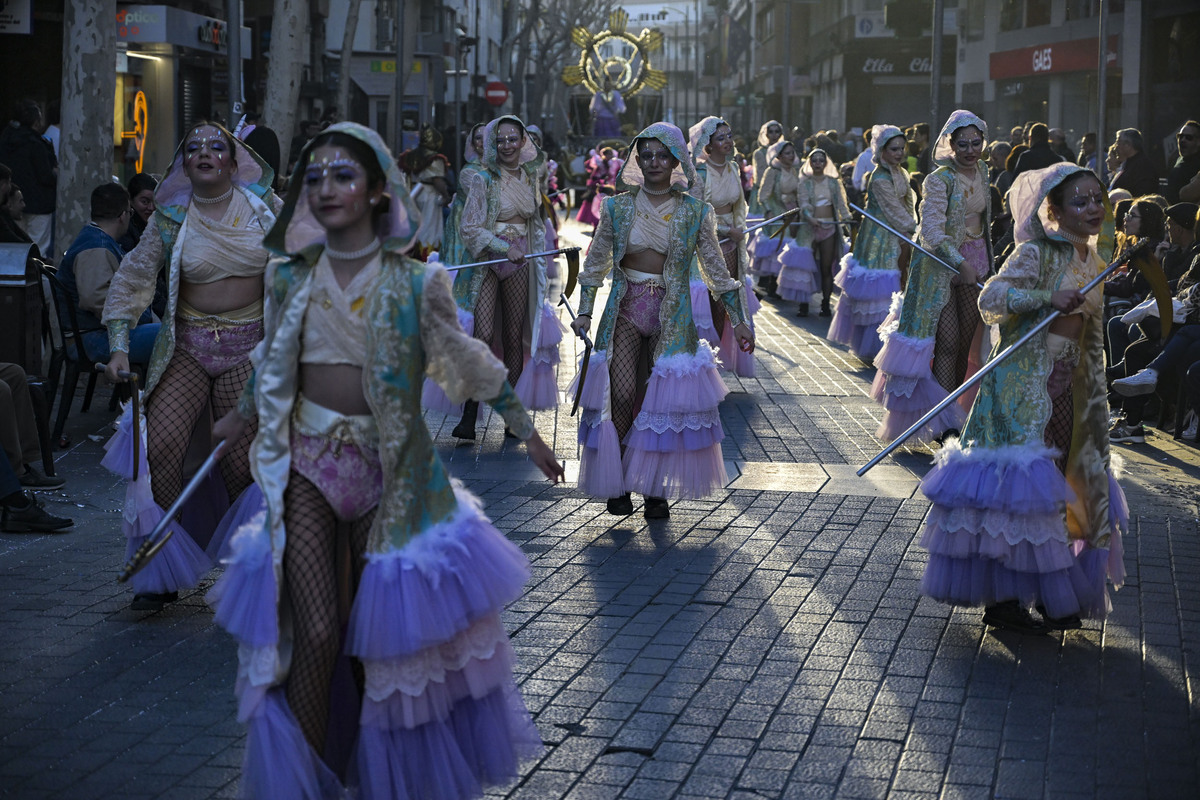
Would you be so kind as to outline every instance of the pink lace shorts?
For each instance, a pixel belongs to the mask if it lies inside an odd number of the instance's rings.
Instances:
[[[263,324],[261,319],[238,322],[223,320],[217,317],[199,317],[177,316],[175,323],[176,337],[176,346],[196,360],[205,370],[210,378],[215,378],[247,360],[250,352],[263,338]]]
[[[351,521],[361,518],[379,504],[383,488],[382,469],[377,449],[377,437],[373,415],[347,416],[315,404],[300,396],[294,409],[290,435],[291,469],[315,485],[340,521]]]
[[[501,224],[498,228],[496,236],[510,245],[517,245],[524,249],[526,248],[526,237],[524,231],[524,226],[518,226],[510,224]],[[491,270],[496,274],[498,279],[502,281],[511,276],[521,269],[521,265],[508,261],[502,263],[490,265]]]
[[[983,238],[975,239],[967,238],[959,249],[964,258],[975,270],[979,281],[983,283],[984,277],[990,274],[990,266],[987,254],[987,247]]]
[[[651,337],[661,329],[659,316],[662,300],[665,294],[665,288],[648,281],[643,283],[629,283],[619,306],[619,316],[632,324],[643,337]]]

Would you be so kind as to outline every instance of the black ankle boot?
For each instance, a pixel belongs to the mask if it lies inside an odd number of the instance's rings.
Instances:
[[[645,496],[644,514],[644,518],[649,520],[656,519],[665,519],[669,518],[669,502],[664,498]]]
[[[479,405],[477,401],[467,400],[463,406],[463,414],[461,419],[457,426],[452,430],[452,435],[459,439],[472,440],[476,439],[475,426]]]
[[[822,300],[819,316],[824,317],[831,317],[832,313],[830,305],[830,299],[827,297]]]
[[[1048,632],[1048,628],[1044,623],[1033,618],[1027,610],[1015,600],[1011,600],[985,607],[983,622],[987,626],[1027,634],[1041,635]]]
[[[630,493],[626,493],[620,496],[608,499],[606,504],[608,513],[613,515],[622,516],[627,516],[631,514],[633,509]]]
[[[805,302],[801,302],[798,306],[797,316],[801,317],[805,317],[809,316],[809,303]]]

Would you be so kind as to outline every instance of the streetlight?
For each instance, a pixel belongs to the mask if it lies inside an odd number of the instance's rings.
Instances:
[[[690,51],[689,57],[692,63],[692,68],[694,84],[694,100],[695,108],[688,114],[686,90],[684,94],[684,115],[686,120],[691,120],[691,118],[699,113],[699,93],[698,56],[697,49],[691,35],[691,14],[689,9],[680,10],[676,8],[663,6],[662,13],[673,12],[683,15],[685,19],[685,41],[689,41]],[[697,23],[699,23],[699,18],[697,14]],[[687,126],[680,126],[683,130]]]

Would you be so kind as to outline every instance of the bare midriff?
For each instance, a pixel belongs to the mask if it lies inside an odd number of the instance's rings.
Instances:
[[[714,207],[714,212],[719,215],[722,215],[732,213],[733,209],[733,204],[728,204],[718,207]]]
[[[1057,316],[1051,323],[1048,330],[1052,333],[1076,340],[1078,339],[1083,329],[1084,321],[1083,315],[1079,314],[1071,314]]]
[[[199,284],[181,281],[180,290],[180,299],[202,313],[219,316],[252,304],[262,299],[264,282],[262,274],[257,276],[232,276],[209,283]]]
[[[347,364],[300,364],[300,390],[306,398],[319,405],[345,415],[363,415],[372,413],[363,393],[362,376],[362,367]]]
[[[646,250],[636,253],[627,253],[621,260],[622,269],[662,275],[666,259],[666,255],[652,250]]]
[[[501,220],[497,220],[497,224],[502,224],[525,225],[527,221],[526,218],[515,216],[511,218]]]
[[[979,236],[982,232],[982,215],[977,213],[970,213],[965,215],[964,223],[968,232],[973,236]]]

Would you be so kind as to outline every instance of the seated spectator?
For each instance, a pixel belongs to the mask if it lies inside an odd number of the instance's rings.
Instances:
[[[1117,131],[1115,146],[1122,163],[1111,181],[1109,189],[1125,188],[1135,197],[1158,193],[1159,188],[1157,172],[1151,159],[1145,152],[1143,138],[1141,132],[1134,128],[1126,128]]]
[[[1105,282],[1103,292],[1106,300],[1105,307],[1109,348],[1109,363],[1115,365],[1122,361],[1127,347],[1134,341],[1141,338],[1158,338],[1157,318],[1153,319],[1153,330],[1136,326],[1127,326],[1121,319],[1121,315],[1140,302],[1150,293],[1151,287],[1141,271],[1130,267],[1119,270]],[[1165,216],[1159,206],[1142,198],[1130,203],[1123,217],[1122,233],[1119,237],[1115,259],[1143,241],[1147,241],[1152,252],[1166,239]]]
[[[1196,224],[1200,206],[1194,203],[1178,203],[1169,207],[1165,213],[1167,221],[1167,242],[1159,246],[1159,257],[1165,274],[1173,290],[1200,253],[1200,242],[1196,237]]]
[[[1063,160],[1051,147],[1049,139],[1049,130],[1044,123],[1036,123],[1030,128],[1028,149],[1020,155],[1013,170],[1013,179],[1023,172],[1048,167]]]
[[[25,205],[21,188],[16,184],[9,181],[7,190],[7,194],[0,197],[0,243],[33,243],[32,239],[23,226],[22,218]]]
[[[1168,173],[1166,195],[1167,200],[1173,204],[1181,201],[1180,191],[1200,173],[1200,122],[1189,120],[1183,124],[1175,136],[1178,149],[1178,157]]]
[[[107,183],[94,189],[91,196],[91,220],[74,240],[59,266],[58,278],[68,296],[59,298],[60,323],[64,331],[71,330],[68,303],[75,307],[85,353],[89,359],[106,363],[110,355],[107,330],[100,321],[110,283],[125,253],[116,240],[126,233],[132,211],[128,192],[120,184]],[[146,309],[131,332],[129,358],[131,364],[147,364],[160,326],[154,322],[150,310]]]
[[[17,477],[21,486],[33,488],[55,488],[63,485],[64,479],[45,475],[33,464],[41,459],[41,450],[32,402],[24,369],[16,364],[0,363],[0,442],[3,446],[8,463]]]
[[[124,253],[130,253],[138,243],[156,208],[155,193],[158,183],[155,177],[147,173],[137,173],[128,182],[126,186],[131,200],[132,212],[128,232],[117,240]],[[151,303],[151,309],[155,316],[160,319],[165,315],[167,300],[167,282],[165,264],[159,271],[153,299]]]
[[[7,533],[49,533],[73,526],[72,520],[51,515],[43,508],[32,492],[22,490],[19,478],[8,461],[0,458],[0,530]]]
[[[1050,148],[1059,156],[1061,161],[1074,162],[1075,155],[1067,143],[1065,132],[1060,128],[1055,127],[1048,130]]]

